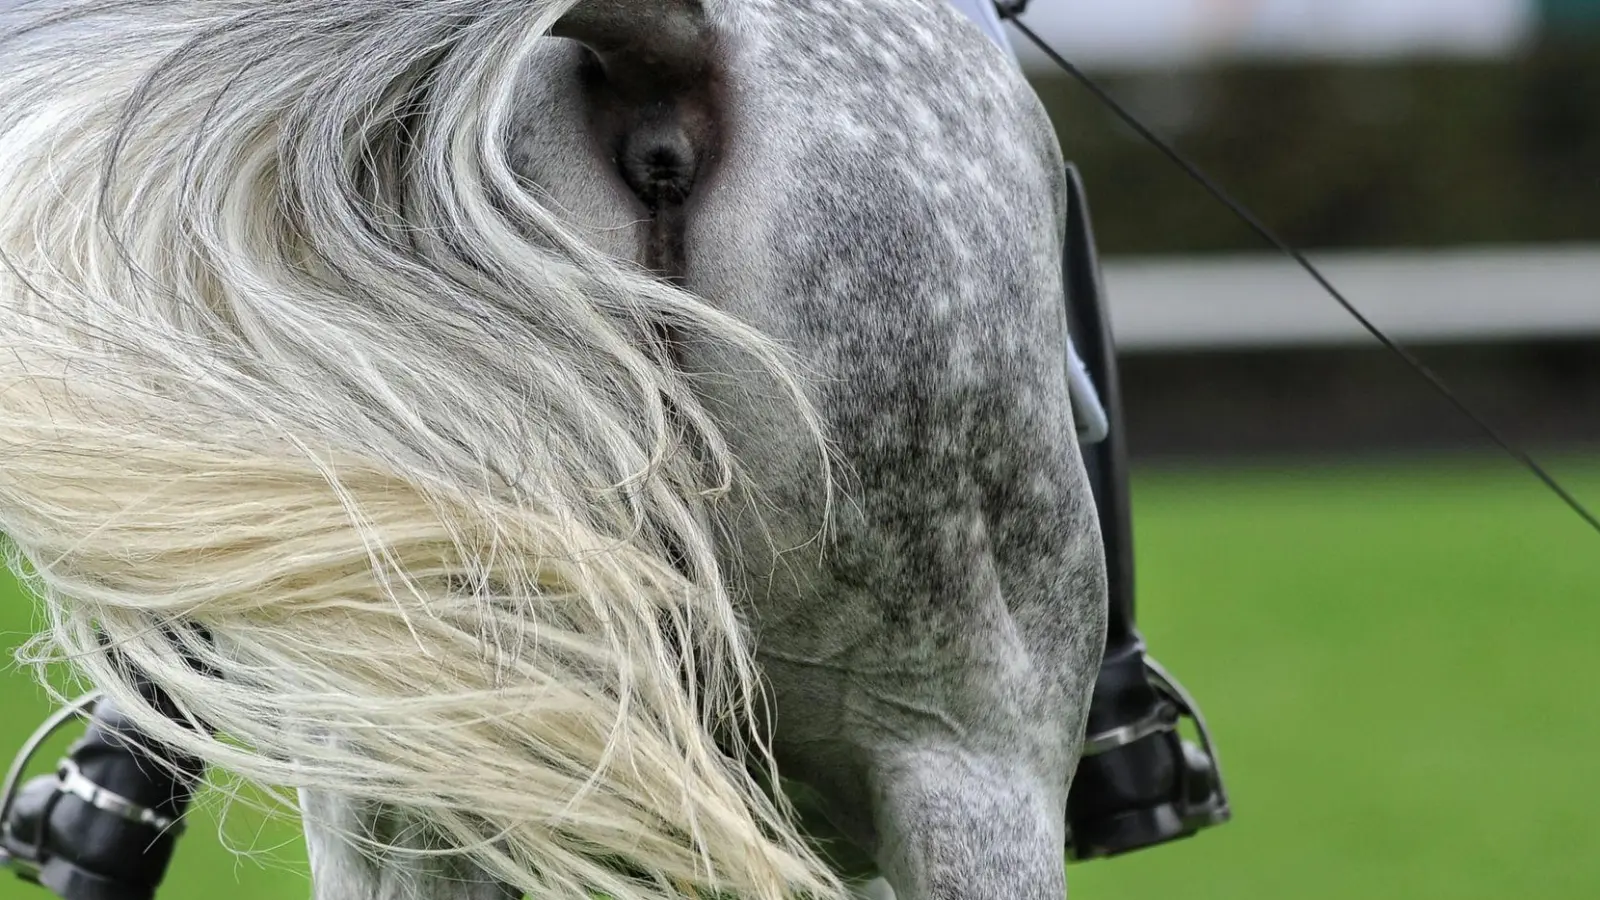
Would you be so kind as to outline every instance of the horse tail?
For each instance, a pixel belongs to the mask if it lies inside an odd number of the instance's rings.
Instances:
[[[510,167],[505,140],[521,65],[574,4],[568,0],[28,0],[6,12],[0,115],[0,521],[16,568],[44,602],[50,628],[27,655],[39,665],[63,659],[112,698],[149,737],[266,785],[322,792],[397,814],[530,896],[654,900],[690,887],[768,898],[842,891],[767,790],[753,653],[714,548],[720,499],[741,481],[739,465],[688,379],[671,365],[663,331],[734,352],[807,423],[826,467],[821,430],[791,358],[760,333],[627,262],[602,254]],[[671,6],[673,0],[592,0],[606,15]],[[180,713],[176,721],[142,699],[138,676],[159,686]],[[604,40],[605,15],[565,21],[576,38]],[[385,835],[345,833],[381,854]]]

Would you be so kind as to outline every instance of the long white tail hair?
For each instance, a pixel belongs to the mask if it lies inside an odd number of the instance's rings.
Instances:
[[[0,117],[0,527],[50,619],[34,658],[67,658],[157,740],[268,785],[319,790],[397,811],[495,876],[535,896],[647,900],[698,887],[765,898],[841,890],[766,789],[758,683],[747,638],[715,549],[720,498],[739,482],[738,465],[688,379],[667,364],[660,329],[732,348],[812,426],[822,467],[825,445],[791,359],[757,332],[631,265],[599,254],[509,166],[506,143],[521,64],[572,0],[32,0],[5,12]],[[188,721],[172,721],[139,696],[136,672],[161,687]],[[348,834],[381,852],[383,835]]]

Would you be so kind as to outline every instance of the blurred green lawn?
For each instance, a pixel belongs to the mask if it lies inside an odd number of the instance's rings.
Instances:
[[[1163,900],[1222,898],[1600,898],[1600,706],[1592,694],[1600,621],[1600,539],[1526,476],[1498,460],[1433,460],[1314,468],[1142,472],[1135,481],[1142,627],[1160,656],[1200,699],[1220,740],[1237,821],[1189,842],[1070,870],[1074,897]],[[196,819],[185,841],[161,900],[304,898],[308,893],[296,832],[282,823],[262,830],[255,814],[239,809],[227,818],[227,840],[236,847],[276,848],[266,865],[237,859],[221,849],[214,819]],[[25,673],[13,672],[0,707],[0,753],[9,755],[47,710]],[[0,604],[0,631],[8,648],[18,643],[34,614],[11,589]],[[1568,460],[1556,467],[1589,502],[1600,505],[1600,462]],[[43,891],[0,879],[0,900],[44,899]]]

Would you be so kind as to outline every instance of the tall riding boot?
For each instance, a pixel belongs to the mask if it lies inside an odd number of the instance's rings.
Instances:
[[[1230,818],[1228,799],[1204,722],[1191,698],[1148,654],[1135,625],[1133,548],[1120,387],[1087,202],[1078,172],[1069,166],[1069,221],[1064,266],[1070,329],[1110,420],[1106,439],[1084,447],[1085,460],[1098,509],[1107,558],[1110,605],[1106,651],[1090,707],[1084,753],[1069,796],[1070,857],[1079,860],[1111,856],[1187,837]],[[1185,716],[1196,720],[1203,746],[1184,741],[1176,727]]]

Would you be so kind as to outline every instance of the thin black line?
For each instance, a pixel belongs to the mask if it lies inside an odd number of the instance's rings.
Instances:
[[[1482,433],[1530,471],[1599,534],[1600,519],[1527,452],[1515,444],[1456,394],[1437,374],[1406,349],[1388,336],[1347,299],[1302,252],[1286,242],[1249,210],[1234,199],[1200,168],[1131,114],[1097,83],[1046,43],[1035,32],[1014,16],[1006,16],[1013,26],[1113,112],[1119,118],[1180,168],[1261,237],[1299,264],[1322,288],[1372,336],[1419,374],[1445,399],[1480,429]]]

